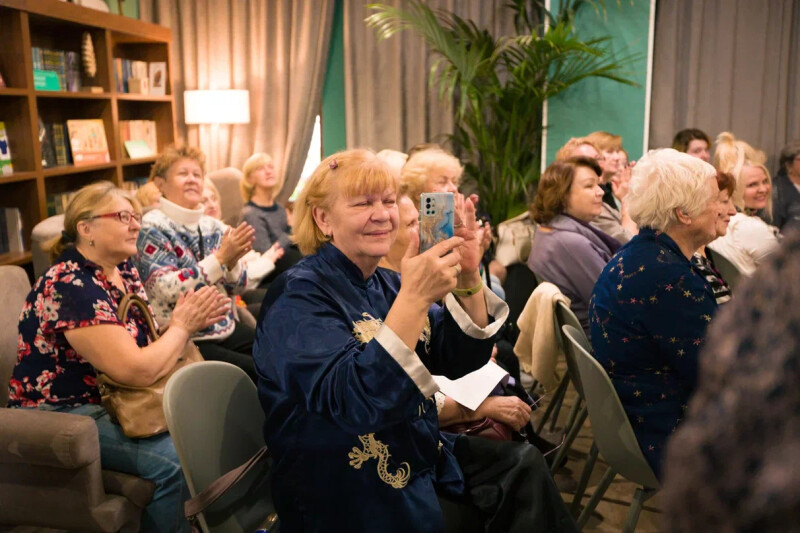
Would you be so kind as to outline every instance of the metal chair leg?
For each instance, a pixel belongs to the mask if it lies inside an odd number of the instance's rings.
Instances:
[[[637,522],[644,502],[654,494],[657,490],[640,487],[637,488],[628,513],[625,524],[622,529],[622,533],[634,533]]]
[[[555,473],[566,459],[566,455],[586,420],[589,413],[585,404],[581,409],[577,417],[577,419],[570,429],[563,444],[558,451],[551,468],[551,472]]]
[[[567,374],[565,374],[555,391],[553,396],[545,411],[545,412],[536,429],[537,434],[541,432],[548,419],[551,415],[557,402],[562,399],[564,394],[565,394],[569,379]]]
[[[600,482],[578,518],[577,523],[578,529],[582,530],[592,513],[605,493],[617,473],[610,467],[604,474]]]
[[[570,380],[568,374],[566,374],[563,380],[565,383],[562,394],[557,400],[551,417],[549,431],[554,432],[555,431],[561,407],[562,407],[564,398],[565,398],[568,385]]]
[[[580,505],[591,475],[597,460],[599,452],[595,442],[593,442],[583,470],[572,502],[570,506],[570,511],[572,515],[577,517],[580,509]]]

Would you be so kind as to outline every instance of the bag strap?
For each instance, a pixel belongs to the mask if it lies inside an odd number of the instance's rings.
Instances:
[[[129,311],[131,307],[137,307],[141,312],[145,319],[153,341],[158,340],[159,334],[155,324],[153,316],[150,312],[148,304],[137,294],[131,293],[127,293],[123,297],[118,307],[117,314],[120,320],[124,323],[127,319]]]
[[[269,452],[267,446],[263,446],[243,464],[238,467],[233,469],[216,479],[204,490],[185,502],[184,509],[186,518],[193,523],[196,519],[196,516],[210,506],[234,486],[255,466],[262,460],[269,457]]]

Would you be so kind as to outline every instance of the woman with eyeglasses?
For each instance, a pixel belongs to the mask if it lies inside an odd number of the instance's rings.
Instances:
[[[233,229],[204,213],[203,197],[205,156],[196,148],[169,146],[160,155],[151,169],[150,179],[158,188],[162,195],[159,207],[145,214],[137,243],[139,252],[136,258],[136,265],[145,282],[145,288],[155,311],[155,319],[162,325],[170,322],[173,307],[183,293],[201,286],[214,286],[222,295],[231,296],[246,290],[247,274],[242,259],[252,248],[255,232],[246,222]],[[194,335],[193,339],[205,359],[224,361],[242,368],[255,382],[256,376],[252,356],[254,329],[239,321],[233,302],[223,319]]]
[[[36,283],[28,296],[20,317],[17,361],[9,383],[9,407],[43,409],[93,417],[98,427],[102,468],[131,474],[154,481],[156,488],[152,500],[143,511],[141,526],[143,531],[181,531],[189,529],[181,511],[187,492],[176,450],[168,433],[140,439],[127,438],[102,407],[96,381],[96,371],[102,371],[118,382],[132,386],[149,386],[172,369],[190,336],[222,320],[229,301],[212,288],[190,291],[176,302],[170,326],[157,341],[150,342],[147,322],[138,312],[130,313],[125,323],[117,317],[117,307],[124,295],[130,293],[146,296],[141,280],[129,258],[137,252],[136,241],[140,229],[141,215],[138,202],[109,182],[99,182],[82,188],[66,208],[63,234],[49,244],[54,263]]]

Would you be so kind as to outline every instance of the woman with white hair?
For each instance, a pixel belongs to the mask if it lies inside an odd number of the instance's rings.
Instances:
[[[732,134],[725,132],[718,135],[715,156],[715,164],[721,171],[731,173],[736,181],[736,187],[732,198],[738,212],[730,220],[727,234],[713,241],[709,246],[711,250],[723,256],[733,263],[743,275],[750,276],[761,263],[771,254],[777,250],[779,242],[778,229],[765,222],[759,215],[771,220],[772,210],[772,185],[769,172],[764,164],[766,158],[763,152],[755,149],[744,141],[737,141]]]
[[[595,286],[589,308],[591,335],[595,358],[603,365],[613,383],[632,425],[641,449],[656,474],[660,474],[661,456],[666,440],[677,426],[696,384],[698,351],[717,305],[712,289],[690,261],[694,252],[715,238],[717,221],[721,214],[715,168],[704,161],[671,149],[652,151],[639,161],[634,169],[628,199],[631,216],[641,231],[612,258],[603,270]]]

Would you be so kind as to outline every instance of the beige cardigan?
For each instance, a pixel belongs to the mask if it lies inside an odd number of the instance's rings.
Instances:
[[[545,282],[537,286],[531,295],[517,322],[520,332],[519,336],[514,348],[514,352],[519,359],[522,370],[530,374],[543,385],[546,391],[551,391],[557,386],[558,381],[555,369],[561,349],[555,330],[555,320],[554,311],[556,302],[561,301],[570,306],[570,301],[553,283]]]

